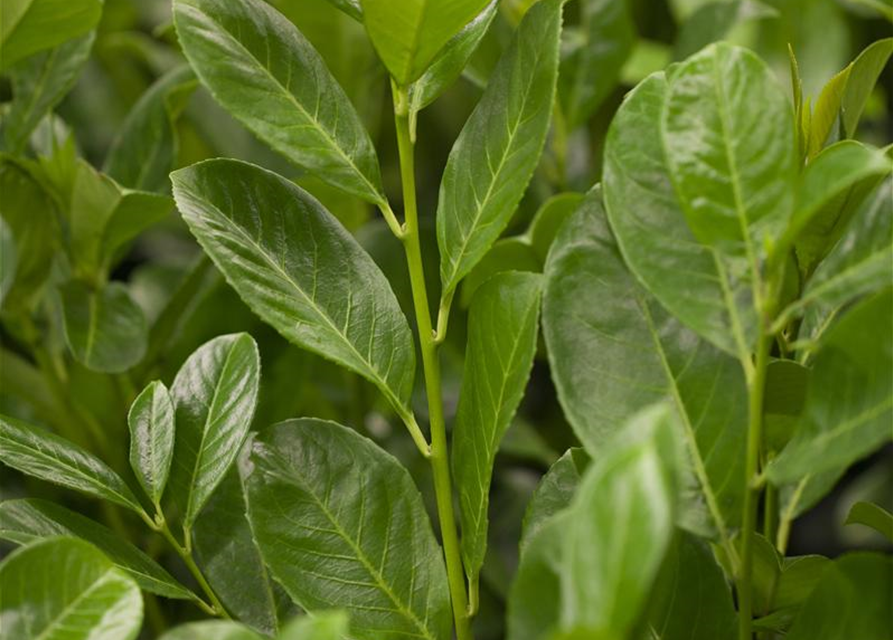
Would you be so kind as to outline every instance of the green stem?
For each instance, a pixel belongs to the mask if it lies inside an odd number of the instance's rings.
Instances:
[[[762,436],[763,401],[770,347],[772,339],[762,329],[758,341],[755,362],[752,375],[748,377],[749,409],[749,419],[745,479],[746,483],[743,512],[742,537],[742,553],[741,570],[738,579],[739,619],[739,640],[752,640],[752,594],[753,546],[756,524],[760,490],[756,483],[757,479]]]
[[[455,520],[442,396],[439,363],[425,280],[420,243],[414,169],[414,152],[405,91],[395,87],[394,92],[395,120],[404,198],[405,220],[402,237],[409,271],[425,378],[431,436],[430,459],[433,471],[436,499],[456,632],[458,640],[472,639],[467,611],[467,599],[464,574]]]

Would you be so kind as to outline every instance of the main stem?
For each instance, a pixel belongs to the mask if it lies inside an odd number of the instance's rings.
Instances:
[[[752,640],[752,618],[753,610],[752,595],[753,549],[760,489],[755,482],[757,477],[762,437],[762,420],[764,392],[771,339],[761,328],[757,349],[753,373],[748,382],[749,402],[749,420],[745,477],[747,482],[743,511],[742,536],[742,559],[738,584],[739,614],[739,640]]]
[[[457,640],[472,640],[467,610],[467,598],[464,573],[455,522],[445,424],[441,390],[439,363],[428,299],[420,244],[414,168],[414,152],[407,109],[405,92],[395,87],[394,100],[396,130],[403,190],[405,219],[402,236],[409,271],[425,379],[431,436],[430,459],[433,471],[436,500],[447,570]]]

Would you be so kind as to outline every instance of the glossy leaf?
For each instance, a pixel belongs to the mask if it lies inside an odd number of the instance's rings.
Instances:
[[[187,64],[172,70],[155,82],[143,95],[130,111],[106,158],[104,170],[110,177],[126,187],[148,191],[166,192],[169,188],[168,174],[174,169],[178,154],[178,140],[175,124],[178,117],[185,107],[196,85],[195,75]]]
[[[727,263],[714,251],[697,242],[676,199],[661,139],[660,118],[668,86],[662,72],[651,76],[630,92],[614,118],[606,139],[604,178],[604,198],[612,229],[625,262],[637,278],[664,307],[699,334],[726,352],[737,353],[750,343],[755,329],[755,319],[751,299],[749,277],[730,277]]]
[[[410,636],[446,640],[450,627],[450,609],[443,558],[419,495],[408,473],[399,463],[368,440],[339,425],[309,418],[280,423],[262,432],[253,442],[251,460],[253,467],[246,481],[250,519],[254,536],[270,572],[300,606],[310,612],[337,607],[343,608],[351,615],[351,636],[361,640],[386,640]]]
[[[584,0],[580,5],[580,22],[572,39],[573,44],[570,54],[562,59],[558,91],[562,112],[569,130],[582,126],[596,111],[616,87],[622,67],[632,51],[636,36],[631,7],[627,0]]]
[[[251,336],[243,333],[217,337],[198,348],[182,366],[176,376],[170,390],[175,410],[176,432],[173,462],[169,482],[169,492],[182,510],[184,526],[190,526],[236,459],[247,436],[256,407],[260,372],[260,364],[257,346]]]
[[[17,61],[43,50],[57,46],[70,39],[86,34],[98,23],[102,12],[102,0],[7,0],[3,5],[3,19],[0,28],[0,42],[3,52],[0,68],[6,70]]]
[[[770,480],[777,485],[796,481],[807,475],[842,469],[891,439],[890,426],[893,414],[893,333],[887,330],[893,311],[893,290],[888,289],[861,303],[826,333],[814,360],[812,375],[801,423],[793,439],[767,469]]]
[[[663,142],[670,174],[686,219],[695,237],[703,243],[731,255],[746,255],[752,265],[759,249],[758,240],[767,235],[773,237],[787,223],[792,211],[797,158],[791,105],[768,67],[752,52],[726,44],[712,45],[682,63],[672,74],[662,115]],[[758,111],[750,107],[754,103],[762,105]]]
[[[697,533],[726,535],[740,518],[743,484],[742,449],[745,443],[747,398],[744,378],[738,362],[695,336],[672,317],[636,283],[623,262],[607,224],[599,188],[592,191],[559,233],[547,262],[543,314],[544,334],[559,400],[577,436],[593,457],[598,458],[605,445],[637,408],[662,400],[669,400],[680,420],[679,442],[684,442],[688,452],[687,477],[680,524]]]
[[[540,275],[511,272],[495,276],[477,290],[469,312],[468,338],[463,376],[453,433],[452,466],[459,497],[462,536],[461,549],[464,567],[470,581],[476,584],[487,548],[489,492],[496,453],[523,396],[533,363],[537,340],[540,296],[542,289],[542,279]]]
[[[91,370],[108,373],[118,373],[128,370],[140,361],[145,353],[147,344],[147,322],[142,311],[132,298],[126,286],[120,283],[112,282],[98,290],[83,282],[72,281],[60,287],[66,340],[71,352],[78,361]]]
[[[540,481],[526,509],[523,524],[523,531],[520,546],[523,554],[528,542],[557,514],[568,507],[581,481],[582,476],[591,463],[591,457],[581,448],[570,448],[559,460],[554,463]]]
[[[873,529],[885,537],[893,543],[893,514],[877,504],[866,502],[857,502],[850,510],[846,520],[845,524],[860,524]]]
[[[93,545],[106,555],[116,566],[131,577],[141,589],[169,598],[184,599],[194,599],[194,594],[172,577],[169,573],[143,552],[106,527],[88,518],[55,503],[36,499],[20,499],[0,502],[0,538],[19,544],[26,545],[41,539],[62,536],[78,537]]]
[[[173,454],[175,435],[174,406],[167,388],[160,381],[154,381],[147,386],[131,405],[128,416],[128,423],[130,431],[130,464],[137,479],[146,493],[156,505],[160,504],[161,498],[166,485]]]
[[[345,366],[377,385],[401,415],[410,416],[409,402],[415,370],[415,355],[411,332],[385,277],[361,247],[315,199],[283,178],[262,169],[236,161],[217,160],[204,163],[173,173],[174,195],[187,224],[224,275],[250,307],[290,341]]]
[[[159,640],[263,640],[264,636],[260,635],[245,625],[229,620],[204,620],[197,622],[193,622],[181,625],[169,630],[157,639]]]
[[[140,590],[133,580],[90,544],[74,538],[53,538],[37,542],[12,553],[0,565],[0,624],[6,637],[22,640],[131,640],[137,637],[142,622],[143,606]]]
[[[5,416],[0,416],[0,459],[3,463],[28,475],[109,501],[133,510],[139,513],[142,509],[133,493],[120,477],[102,461],[68,441],[42,428]]]
[[[487,252],[508,224],[535,169],[548,131],[558,67],[558,53],[563,1],[559,0],[543,0],[530,9],[491,76],[483,96],[464,127],[449,156],[441,184],[437,215],[437,236],[441,257],[440,270],[444,296],[451,295],[460,281]]]
[[[823,640],[849,640],[853,638],[875,638],[879,640],[889,637],[890,625],[890,600],[893,595],[893,559],[888,555],[865,553],[854,553],[838,558],[825,572],[801,611],[785,640],[812,640],[819,637]]]
[[[405,86],[422,75],[443,47],[484,9],[490,0],[452,0],[448,2],[431,2],[427,0],[404,0],[398,3],[388,0],[360,0],[366,29],[380,57],[398,85]]]
[[[373,203],[386,206],[378,163],[372,143],[355,110],[319,55],[293,24],[262,0],[245,0],[235,3],[228,0],[175,0],[174,19],[183,49],[197,75],[219,103],[259,137],[290,160],[333,185]]]

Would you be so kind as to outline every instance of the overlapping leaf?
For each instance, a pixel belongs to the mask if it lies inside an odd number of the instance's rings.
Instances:
[[[174,406],[167,389],[160,381],[155,381],[146,387],[133,403],[128,414],[128,422],[130,433],[130,464],[143,489],[156,505],[160,504],[161,499],[168,477],[174,448],[175,432]]]

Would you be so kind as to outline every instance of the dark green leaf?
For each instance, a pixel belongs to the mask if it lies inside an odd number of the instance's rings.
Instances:
[[[12,230],[2,217],[0,217],[0,307],[15,281],[15,277],[18,258],[16,245]]]
[[[411,636],[440,640],[449,637],[450,609],[443,558],[418,493],[408,473],[395,459],[356,433],[337,424],[310,419],[283,422],[264,431],[253,443],[251,460],[253,467],[246,481],[250,521],[259,548],[273,576],[299,605],[310,612],[341,607],[351,613],[351,636],[361,640],[388,640]]]
[[[498,240],[481,260],[466,277],[461,283],[460,300],[462,306],[466,307],[470,305],[477,290],[497,274],[509,271],[540,273],[543,264],[525,237],[509,237]]]
[[[489,492],[496,452],[523,396],[533,363],[538,333],[538,323],[542,277],[535,274],[512,272],[496,275],[477,290],[469,312],[467,345],[463,377],[453,432],[452,466],[459,497],[462,536],[461,547],[464,568],[471,584],[477,582],[487,548]]]
[[[711,43],[729,38],[736,27],[750,21],[764,19],[778,16],[778,12],[772,7],[758,0],[710,0],[699,7],[682,25],[676,40],[674,51],[676,59],[684,59]]]
[[[147,342],[147,328],[145,316],[139,306],[133,301],[126,286],[117,282],[110,283],[98,290],[83,282],[71,281],[59,288],[61,296],[66,340],[71,352],[78,361],[91,370],[109,373],[119,373],[127,370],[139,362],[145,353]]]
[[[131,577],[141,589],[169,598],[194,599],[194,594],[178,582],[164,569],[140,550],[103,525],[54,503],[36,499],[5,500],[0,505],[0,537],[18,544],[29,544],[39,539],[61,536],[78,537],[94,545],[101,551],[119,568]]]
[[[247,436],[256,407],[260,372],[260,364],[257,346],[251,336],[243,333],[218,337],[204,344],[189,357],[177,374],[171,387],[176,417],[176,440],[168,490],[182,510],[185,528],[190,526],[238,456],[239,451]]]
[[[441,184],[437,215],[437,235],[441,258],[441,277],[444,297],[452,295],[459,282],[487,252],[508,224],[536,167],[549,125],[557,74],[562,0],[542,0],[529,11],[493,73],[482,98],[464,127],[450,154]]]
[[[0,416],[0,459],[3,463],[28,475],[110,501],[140,513],[142,508],[131,490],[117,474],[99,459],[62,438],[40,427],[5,416]]]
[[[196,237],[246,303],[259,315],[292,342],[351,369],[376,384],[404,418],[411,415],[409,404],[415,370],[415,355],[411,332],[385,277],[359,245],[321,205],[308,194],[281,177],[254,166],[234,161],[214,160],[173,173],[174,193],[180,210]]]
[[[174,406],[167,388],[160,381],[154,381],[148,385],[132,404],[128,416],[128,423],[130,431],[130,465],[142,487],[155,505],[159,505],[168,477],[173,454],[175,435]]]
[[[862,502],[857,502],[851,508],[846,520],[845,524],[860,524],[871,528],[886,537],[889,541],[893,542],[893,515],[882,507],[874,503]]]
[[[583,194],[575,193],[563,193],[551,197],[538,209],[530,225],[527,235],[534,251],[541,262],[545,263],[550,248],[562,225],[573,213],[584,199]]]
[[[337,187],[381,206],[387,206],[374,147],[354,108],[317,53],[300,32],[281,14],[261,0],[176,0],[174,7],[175,23],[184,52],[201,80],[210,90],[217,101],[259,137],[292,161]]]
[[[0,26],[0,45],[4,49],[0,68],[7,69],[15,62],[37,52],[57,46],[70,39],[86,34],[98,23],[102,12],[102,0],[7,0],[3,5],[3,20]]]

